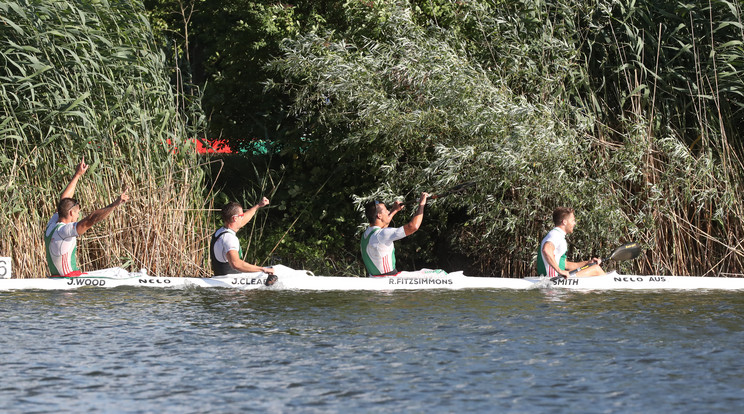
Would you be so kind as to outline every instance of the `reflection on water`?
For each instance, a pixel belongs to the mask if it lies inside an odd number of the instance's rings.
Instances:
[[[106,290],[84,289],[67,292],[0,292],[0,376],[0,411],[14,413],[31,412],[290,412],[401,412],[629,412],[734,412],[744,405],[741,345],[744,341],[744,298],[738,293],[571,292],[562,290],[502,291],[315,292],[121,288]]]

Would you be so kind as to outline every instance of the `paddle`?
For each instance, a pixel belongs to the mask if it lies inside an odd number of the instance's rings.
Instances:
[[[640,246],[636,243],[627,243],[615,249],[608,258],[602,258],[602,263],[610,260],[621,261],[630,260],[639,256],[641,252]],[[597,264],[597,262],[591,262],[579,268],[569,272],[569,276],[572,276],[585,269]],[[550,278],[550,281],[555,281],[566,276],[560,276]]]

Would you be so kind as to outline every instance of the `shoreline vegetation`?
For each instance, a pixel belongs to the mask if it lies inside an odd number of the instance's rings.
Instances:
[[[205,274],[201,264],[208,224],[206,216],[197,210],[205,209],[204,190],[205,174],[188,138],[196,136],[201,120],[195,118],[187,119],[175,104],[176,99],[167,75],[165,55],[154,43],[149,23],[141,6],[126,3],[56,2],[31,1],[28,5],[12,2],[0,6],[2,49],[2,120],[0,127],[3,149],[1,165],[3,211],[0,222],[3,232],[0,251],[12,257],[14,273],[19,277],[42,277],[48,275],[42,238],[44,226],[56,209],[56,202],[83,155],[91,167],[78,186],[77,197],[84,215],[111,202],[107,197],[129,187],[132,201],[81,239],[78,260],[84,271],[116,266],[147,269],[156,274]]]
[[[488,276],[534,276],[538,242],[550,228],[550,213],[558,205],[574,207],[580,225],[569,239],[571,257],[603,256],[624,242],[638,242],[645,249],[640,259],[617,265],[624,273],[674,275],[741,275],[744,271],[744,32],[741,3],[715,0],[700,5],[643,0],[628,4],[602,0],[588,4],[578,0],[483,2],[436,0],[332,0],[321,2],[158,0],[109,2],[65,1],[6,2],[0,5],[0,102],[0,197],[2,201],[0,255],[11,256],[17,277],[46,276],[42,232],[77,161],[84,155],[92,166],[77,188],[83,215],[112,201],[103,197],[130,187],[131,202],[79,241],[79,262],[84,271],[119,266],[165,276],[207,276],[208,238],[217,226],[215,210],[230,199],[252,206],[263,195],[272,201],[240,235],[249,263],[307,268],[317,274],[363,276],[358,244],[364,221],[361,206],[368,200],[410,199],[422,191],[439,193],[465,182],[477,183],[465,192],[430,203],[421,230],[397,247],[401,270],[428,267]],[[216,138],[229,145],[234,154],[198,156],[194,143]]]

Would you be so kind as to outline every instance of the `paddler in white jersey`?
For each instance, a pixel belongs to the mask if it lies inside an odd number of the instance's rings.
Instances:
[[[217,276],[250,272],[262,272],[270,275],[265,282],[268,286],[273,284],[277,279],[272,268],[253,265],[242,260],[242,250],[236,233],[252,219],[258,209],[269,204],[269,200],[264,196],[261,201],[245,212],[238,202],[231,202],[222,207],[221,214],[224,225],[213,234],[210,244],[210,260],[213,274]]]
[[[85,233],[94,225],[108,217],[115,208],[129,200],[126,190],[112,203],[106,207],[94,211],[89,215],[78,222],[81,208],[79,202],[73,198],[78,181],[87,170],[89,166],[82,159],[76,170],[70,182],[62,193],[57,204],[57,211],[47,224],[44,236],[47,262],[52,276],[62,276],[69,277],[80,276],[82,273],[77,264],[76,252],[77,252],[76,239]]]
[[[410,221],[402,227],[394,228],[389,227],[394,216],[405,207],[402,203],[397,201],[392,205],[392,210],[388,210],[384,203],[377,201],[368,203],[365,207],[365,213],[370,225],[363,234],[361,240],[361,254],[369,277],[395,275],[399,273],[396,266],[394,242],[412,234],[418,230],[422,222],[425,207],[429,193],[422,192],[416,212]]]
[[[537,259],[537,264],[538,274],[541,276],[555,277],[559,275],[568,277],[570,271],[577,269],[591,262],[596,262],[597,266],[591,266],[575,274],[576,277],[594,276],[606,274],[600,266],[602,260],[596,257],[589,261],[579,262],[571,262],[566,260],[566,253],[568,248],[565,235],[573,233],[576,222],[573,208],[557,207],[553,213],[553,220],[555,227],[544,238],[541,243]]]

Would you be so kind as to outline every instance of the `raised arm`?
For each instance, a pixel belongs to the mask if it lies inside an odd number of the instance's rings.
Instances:
[[[124,203],[130,198],[126,193],[126,189],[114,202],[103,208],[96,210],[77,223],[77,231],[78,235],[81,235],[90,229],[94,225],[107,218],[115,208]]]
[[[254,216],[257,210],[262,207],[269,205],[269,200],[264,196],[260,202],[244,212],[239,224],[240,227],[246,225]],[[253,270],[256,271],[258,270]]]
[[[424,208],[426,204],[429,194],[424,191],[421,195],[417,209],[415,213],[410,222],[405,225],[404,229],[406,236],[410,235],[418,230],[423,220]]]
[[[71,180],[60,196],[60,200],[66,198],[72,198],[74,195],[76,187],[78,181],[87,170],[89,166],[85,162],[83,157],[81,161],[78,165],[74,174]]]
[[[388,217],[386,221],[387,223],[391,222],[394,216],[405,208],[405,204],[404,203],[399,201],[395,201],[391,207],[387,212]]]

